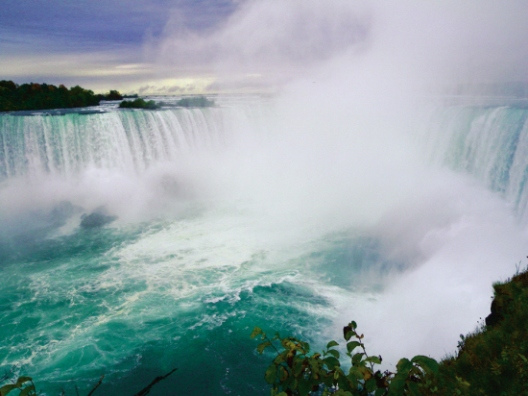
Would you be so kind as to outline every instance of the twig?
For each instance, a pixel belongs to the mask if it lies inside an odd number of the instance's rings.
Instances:
[[[87,396],[92,396],[92,395],[95,391],[102,383],[104,376],[105,375],[102,375],[99,381],[95,386],[88,394]]]
[[[156,377],[149,385],[134,395],[135,396],[144,396],[148,394],[153,386],[159,382],[165,379],[177,370],[177,368],[175,368],[168,373],[164,375]]]

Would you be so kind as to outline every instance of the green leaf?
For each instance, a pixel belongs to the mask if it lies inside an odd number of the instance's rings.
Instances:
[[[409,381],[407,383],[408,389],[408,393],[412,396],[421,396],[422,392],[421,392],[419,384],[415,382]]]
[[[357,324],[353,321],[343,328],[344,339],[345,338],[347,342],[354,334],[355,336],[355,329],[357,328]]]
[[[397,369],[398,373],[401,373],[405,375],[406,376],[412,368],[413,366],[412,362],[410,361],[406,358],[401,358],[397,364]]]
[[[376,364],[381,364],[381,360],[380,357],[376,356],[370,356],[364,360],[367,362],[368,362]]]
[[[265,380],[270,384],[274,384],[276,379],[276,368],[274,365],[270,365],[266,371],[265,374]]]
[[[404,391],[406,382],[406,378],[404,377],[394,377],[391,381],[389,385],[388,394],[388,396],[400,396],[404,394]]]
[[[283,367],[285,366],[280,366],[279,370],[280,372],[279,380],[282,384],[289,376],[289,375],[288,371]]]
[[[369,393],[370,393],[376,390],[377,386],[376,381],[374,377],[372,377],[365,382],[365,387]]]
[[[299,394],[302,396],[309,395],[309,394],[311,390],[312,386],[310,382],[304,379],[301,379],[298,384],[298,386]]]
[[[338,371],[337,369],[334,373],[330,372],[325,373],[325,374],[322,379],[322,383],[324,384],[326,388],[330,388],[336,382],[336,378],[333,377],[337,374],[339,377]]]
[[[261,328],[257,327],[255,327],[252,332],[250,336],[251,338],[252,339],[258,336],[259,335],[263,334],[263,332]]]
[[[278,354],[273,361],[273,362],[275,365],[279,365],[281,363],[285,361],[285,358],[284,354]]]
[[[360,361],[361,363],[362,358],[364,355],[364,353],[357,353],[352,356],[352,363],[354,366],[359,365]]]
[[[341,389],[357,389],[359,384],[358,380],[356,377],[350,376],[340,376],[337,381],[338,387]]]
[[[343,332],[345,340],[348,341],[354,334],[351,327],[349,326],[347,326],[343,328]]]
[[[262,343],[257,346],[257,351],[261,354],[262,354],[264,350],[268,347],[272,345],[271,342],[267,341],[263,343]]]
[[[360,346],[361,345],[360,342],[356,341],[352,341],[347,343],[347,348],[348,352],[352,352],[355,348]]]
[[[334,357],[330,356],[331,357],[328,357],[323,360],[326,365],[329,369],[329,370],[333,370],[337,367],[340,367],[340,363],[339,360]]]
[[[293,363],[293,367],[292,369],[295,377],[300,377],[304,370],[304,360],[302,359],[296,359]]]
[[[420,355],[416,355],[418,356],[413,357],[411,361],[416,364],[418,365],[426,371],[436,374],[439,370],[439,365],[437,361],[436,360],[426,356]]]
[[[327,354],[329,354],[333,356],[338,359],[340,358],[340,354],[339,351],[335,350],[329,350],[328,349]]]
[[[290,350],[294,350],[296,347],[296,343],[294,342],[298,340],[291,338],[286,338],[281,340],[281,343],[284,348],[285,349]]]
[[[358,384],[358,382],[363,380],[363,375],[359,370],[357,367],[351,367],[349,371],[349,374],[346,376],[349,381],[353,384]]]
[[[328,349],[332,347],[340,345],[335,341],[333,340],[329,342],[326,347]]]
[[[321,370],[323,363],[326,359],[325,359],[322,361],[321,361],[317,359],[310,358],[308,361],[308,365],[309,364],[313,375],[320,375],[318,374],[322,371]]]

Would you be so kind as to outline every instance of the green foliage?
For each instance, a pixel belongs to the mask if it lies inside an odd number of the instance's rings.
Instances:
[[[43,83],[44,84],[33,83],[18,85],[11,81],[2,80],[0,83],[0,111],[36,110],[81,107],[98,105],[101,98],[99,95],[95,95],[92,90],[87,90],[79,86],[72,87],[68,90],[64,85],[57,86]]]
[[[461,337],[456,356],[446,358],[439,363],[429,357],[418,355],[411,359],[403,358],[397,364],[395,373],[374,369],[381,361],[381,357],[368,355],[363,342],[363,335],[356,332],[357,325],[354,321],[343,329],[346,342],[346,354],[350,359],[351,366],[348,371],[343,370],[340,360],[341,352],[336,349],[337,341],[330,341],[322,353],[311,353],[309,344],[294,338],[281,338],[278,334],[270,340],[260,328],[255,328],[251,337],[260,337],[263,341],[257,348],[259,354],[270,348],[277,354],[265,373],[265,379],[272,387],[272,395],[307,395],[315,393],[326,395],[385,395],[389,396],[408,395],[462,395],[466,396],[489,395],[511,396],[528,395],[528,305],[528,270],[515,275],[510,281],[493,285],[495,293],[490,315],[486,319],[486,324],[474,333]]]
[[[32,396],[37,395],[35,387],[33,383],[32,378],[23,376],[20,376],[15,383],[9,384],[4,385],[0,387],[0,396],[5,396],[11,393],[12,395],[16,394],[12,391],[19,391],[18,396]]]
[[[151,110],[159,108],[159,106],[156,102],[152,100],[146,101],[141,98],[139,98],[132,101],[129,101],[125,100],[120,103],[119,107],[122,108],[128,108],[149,109]]]
[[[396,374],[389,371],[382,372],[375,367],[381,364],[382,360],[381,356],[368,355],[363,342],[364,335],[357,333],[357,322],[351,321],[343,330],[346,346],[345,354],[350,360],[350,367],[347,371],[340,363],[341,352],[336,347],[340,345],[334,340],[327,343],[326,348],[321,352],[310,353],[310,344],[292,337],[282,338],[277,334],[271,340],[261,328],[256,327],[251,335],[252,339],[259,336],[262,342],[257,346],[257,351],[262,354],[266,349],[272,349],[276,355],[265,373],[265,379],[272,387],[272,395],[285,396],[298,395],[303,396],[313,394],[350,396],[361,395],[389,396],[406,395],[421,395],[435,390],[432,378],[438,373],[439,365],[434,359],[424,356],[416,356],[410,360],[403,357],[398,363]]]
[[[107,94],[103,95],[102,95],[104,100],[122,100],[123,98],[123,96],[116,90],[110,90]]]
[[[214,105],[214,101],[208,99],[204,96],[195,96],[193,97],[189,97],[183,98],[176,102],[177,107],[178,106],[185,107],[210,107]]]
[[[441,375],[437,377],[440,394],[487,395],[528,395],[528,271],[515,275],[509,282],[494,284],[494,298],[490,315],[486,319],[486,325],[476,332],[466,336],[459,342],[457,355],[446,359],[441,362],[440,371]],[[453,391],[455,385],[459,386],[462,392],[457,393]]]

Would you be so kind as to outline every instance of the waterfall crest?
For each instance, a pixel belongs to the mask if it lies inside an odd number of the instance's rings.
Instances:
[[[95,168],[131,174],[141,174],[156,163],[171,162],[204,150],[215,150],[229,144],[229,140],[238,133],[254,133],[257,126],[266,123],[259,119],[259,110],[254,108],[226,107],[195,109],[167,109],[156,111],[107,111],[98,113],[82,114],[74,112],[60,115],[37,114],[33,115],[0,114],[0,180],[24,176],[54,175],[71,178],[89,168]],[[430,159],[435,163],[475,177],[488,188],[503,195],[516,209],[521,216],[525,218],[528,196],[528,108],[520,106],[458,106],[440,107],[433,112],[428,125],[423,129]]]
[[[52,174],[72,176],[90,166],[105,169],[140,173],[156,162],[173,160],[177,157],[197,149],[217,147],[222,144],[226,138],[227,125],[238,115],[231,109],[208,108],[206,109],[176,109],[157,111],[113,111],[91,114],[70,113],[61,115],[38,114],[34,115],[0,115],[0,179],[25,175]]]

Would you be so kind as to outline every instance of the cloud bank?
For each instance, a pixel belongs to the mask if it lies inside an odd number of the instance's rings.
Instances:
[[[152,93],[170,92],[185,87],[183,93],[202,91],[274,91],[291,81],[300,78],[308,79],[332,62],[348,65],[351,74],[356,63],[365,59],[380,70],[384,67],[397,78],[436,84],[482,83],[510,81],[527,81],[528,48],[524,41],[528,34],[525,18],[527,4],[525,0],[502,2],[483,0],[430,2],[408,1],[396,2],[339,0],[328,2],[309,0],[304,1],[222,0],[213,4],[186,0],[152,0],[141,2],[111,0],[102,4],[66,3],[56,0],[50,0],[43,9],[43,2],[5,0],[0,18],[0,63],[4,76],[22,82],[29,80],[130,90],[153,86]],[[126,75],[118,76],[120,68],[131,64],[140,65],[132,74],[128,68]],[[171,79],[193,79],[193,84],[166,83]]]
[[[414,1],[406,1],[390,4],[384,2],[334,1],[330,3],[309,0],[284,2],[254,1],[241,2],[236,10],[215,28],[204,31],[192,31],[183,27],[179,18],[170,19],[159,39],[146,43],[146,54],[157,63],[160,74],[199,74],[217,77],[217,82],[211,89],[233,88],[274,88],[296,78],[310,75],[315,67],[324,67],[331,61],[353,63],[364,58],[397,72],[401,78],[448,84],[528,80],[524,65],[528,64],[528,50],[522,41],[528,34],[528,29],[523,17],[526,9],[526,1],[499,3],[490,1],[446,2],[427,3]]]

